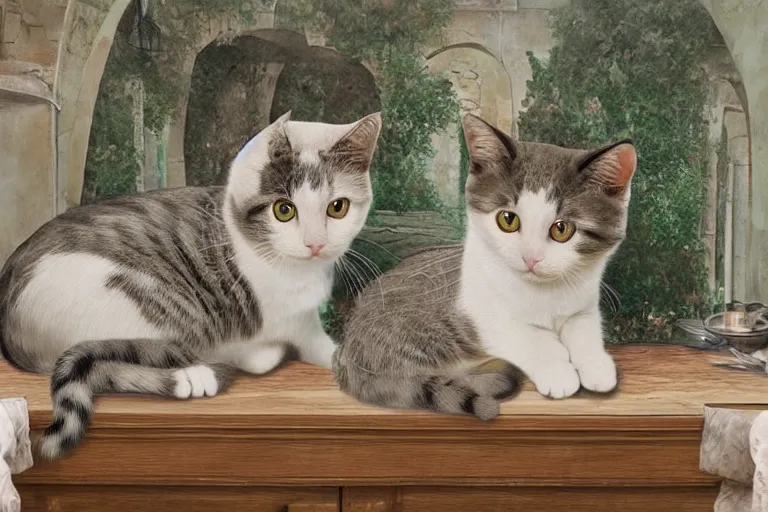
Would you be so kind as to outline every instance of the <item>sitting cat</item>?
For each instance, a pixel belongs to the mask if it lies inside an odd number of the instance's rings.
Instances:
[[[42,436],[41,454],[56,459],[81,440],[92,415],[94,394],[130,392],[154,394],[183,399],[216,395],[231,383],[234,368],[257,374],[267,373],[281,363],[290,349],[303,361],[330,368],[334,344],[322,328],[318,310],[330,294],[335,266],[364,225],[372,200],[369,168],[381,127],[380,114],[372,114],[349,126],[289,121],[290,112],[262,131],[241,150],[232,164],[226,187],[167,189],[74,208],[46,223],[14,252],[0,272],[0,349],[7,360],[22,370],[52,374],[53,421]]]
[[[364,290],[347,318],[342,342],[334,355],[334,372],[342,389],[365,402],[400,408],[422,408],[451,413],[467,412],[488,420],[499,413],[499,400],[514,395],[519,388],[523,371],[542,394],[557,399],[573,395],[580,387],[599,392],[611,391],[617,384],[616,367],[604,348],[599,301],[600,283],[606,264],[625,236],[631,179],[636,167],[636,154],[630,141],[622,141],[594,151],[581,151],[544,144],[514,141],[476,116],[466,115],[462,121],[470,160],[466,187],[467,233],[463,246],[427,250],[406,259]]]

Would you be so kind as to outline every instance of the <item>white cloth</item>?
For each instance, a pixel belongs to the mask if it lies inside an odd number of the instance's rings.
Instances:
[[[13,398],[9,399],[0,399],[0,512],[21,512],[21,503],[19,495],[12,482],[11,475],[24,471],[33,465],[29,432],[29,418],[26,400],[22,398]]]
[[[714,507],[714,512],[768,512],[768,411],[760,411],[705,407],[704,417],[705,421],[700,454],[700,470],[723,477],[720,493]]]

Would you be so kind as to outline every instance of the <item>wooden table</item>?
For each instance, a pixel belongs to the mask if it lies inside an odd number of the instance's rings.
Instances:
[[[768,377],[711,367],[711,362],[726,356],[667,346],[624,346],[613,349],[622,378],[619,392],[606,398],[584,394],[560,401],[541,398],[530,385],[516,398],[504,405],[499,419],[485,423],[473,418],[381,409],[360,404],[336,389],[330,372],[293,362],[266,377],[241,376],[228,393],[214,398],[179,402],[148,397],[116,396],[99,398],[95,419],[86,441],[71,456],[57,463],[41,463],[15,479],[23,498],[23,511],[78,512],[250,511],[439,512],[531,511],[670,512],[711,511],[719,480],[697,471],[703,405],[754,406],[768,403]],[[51,418],[47,378],[21,373],[0,362],[0,396],[24,396],[29,402],[32,427],[39,431]]]

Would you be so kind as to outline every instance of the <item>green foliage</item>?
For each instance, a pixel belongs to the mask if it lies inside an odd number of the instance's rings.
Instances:
[[[382,61],[397,53],[416,55],[420,45],[440,37],[442,29],[450,22],[454,13],[454,2],[449,0],[296,0],[278,2],[276,18],[283,21],[285,27],[297,29],[308,26],[325,32],[329,45],[338,49],[341,53],[360,60]]]
[[[451,84],[440,77],[430,74],[418,50],[419,46],[438,37],[453,15],[455,3],[451,0],[392,0],[382,1],[336,0],[305,0],[279,3],[276,17],[282,26],[297,29],[306,26],[324,30],[329,44],[347,56],[371,63],[377,83],[381,90],[381,103],[383,127],[372,171],[372,178],[376,195],[374,208],[392,210],[397,212],[442,209],[434,184],[427,177],[428,166],[434,154],[430,135],[440,131],[457,118],[459,107]]]
[[[452,18],[454,11],[454,0],[306,0],[278,3],[276,18],[284,28],[301,29],[306,26],[324,31],[329,44],[346,56],[370,63],[380,92],[383,127],[371,172],[375,198],[369,225],[377,225],[375,210],[412,211],[444,211],[433,182],[426,175],[435,152],[431,140],[432,134],[440,132],[458,117],[459,106],[451,84],[443,78],[430,74],[418,49],[422,45],[439,37],[442,30]],[[398,261],[383,248],[361,238],[352,246],[357,256],[349,256],[347,266],[355,265],[355,269],[341,270],[334,295],[337,300],[346,300],[350,290],[361,289],[376,273],[385,271]],[[335,318],[329,311],[337,311],[332,308],[322,315],[327,324]]]
[[[710,19],[697,0],[645,0],[577,0],[553,12],[555,44],[546,63],[528,53],[533,72],[525,102],[530,108],[521,116],[520,129],[523,138],[573,147],[593,147],[625,137],[633,137],[639,157],[639,167],[634,179],[627,239],[607,270],[606,281],[620,294],[621,304],[613,331],[615,341],[670,337],[672,321],[678,317],[695,316],[708,300],[704,251],[700,230],[701,218],[706,202],[707,131],[703,115],[706,98],[706,78],[700,64],[705,51],[718,35]]]
[[[465,191],[465,187],[468,176],[469,162],[469,155],[463,128],[459,124],[458,131],[458,139],[460,146],[460,163],[459,170],[460,174],[459,179],[459,196],[461,199],[460,204],[464,204]]]
[[[410,211],[440,210],[441,206],[435,185],[427,176],[428,167],[435,153],[431,140],[431,135],[457,119],[458,105],[451,83],[441,77],[427,73],[420,55],[408,53],[394,53],[380,64],[380,78],[383,127],[377,152],[372,168],[373,187],[376,192],[374,208],[399,212]]]
[[[102,198],[118,196],[135,192],[135,179],[139,170],[136,153],[133,143],[133,122],[131,112],[131,99],[114,93],[118,91],[105,92],[98,95],[95,107],[85,169],[82,203],[90,203]],[[113,88],[117,86],[114,68],[106,67],[102,80],[102,91],[106,87]]]

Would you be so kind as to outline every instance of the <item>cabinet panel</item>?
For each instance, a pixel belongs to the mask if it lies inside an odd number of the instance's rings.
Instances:
[[[652,510],[682,512],[711,512],[718,492],[718,486],[672,487],[659,488],[613,487],[569,488],[547,487],[526,488],[514,487],[410,487],[388,488],[342,488],[342,512],[570,512],[647,512]]]
[[[237,512],[339,512],[339,492],[337,488],[209,487],[119,486],[65,485],[19,485],[23,512]]]

